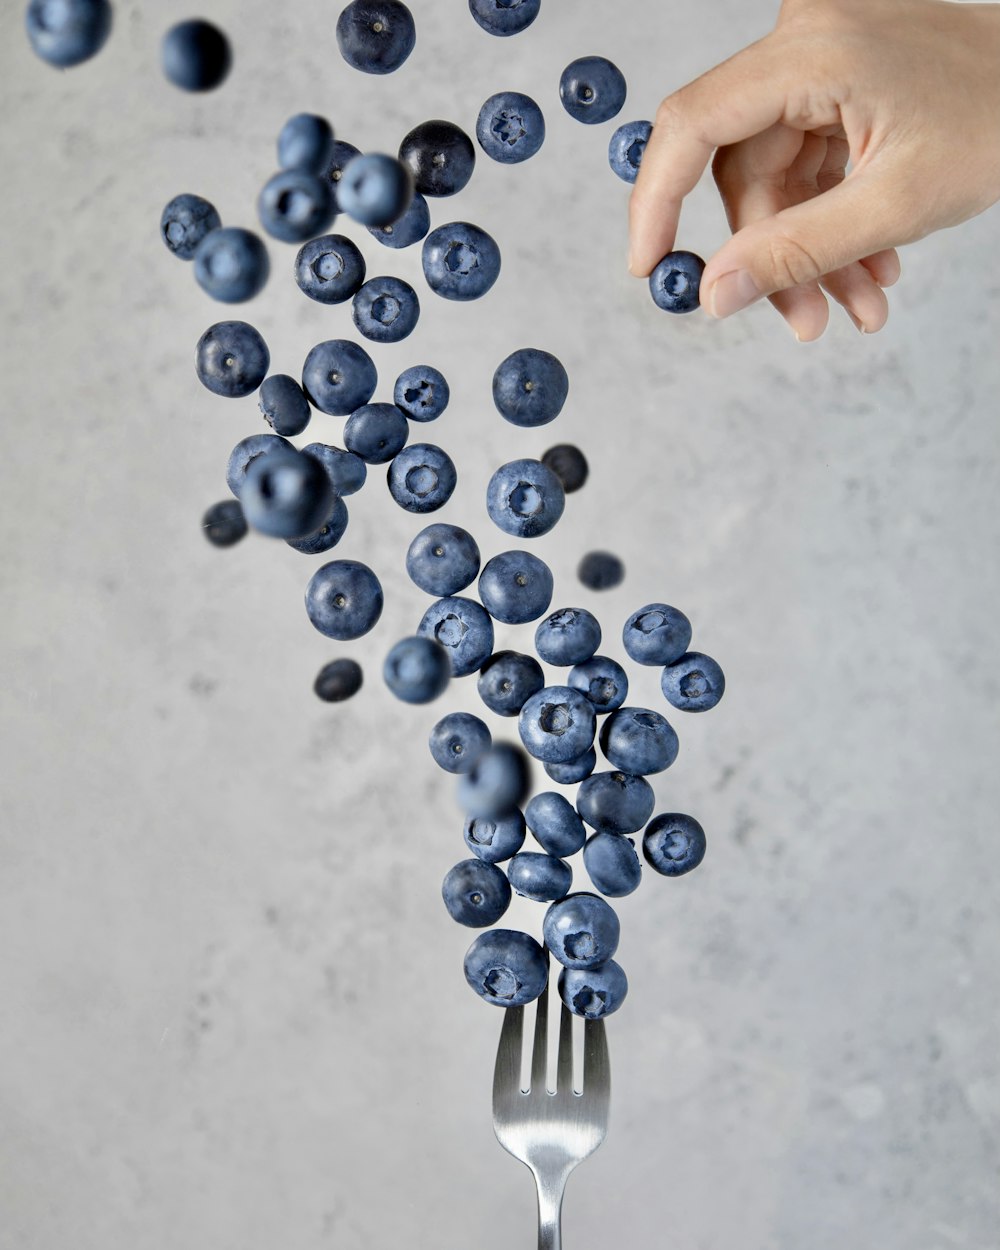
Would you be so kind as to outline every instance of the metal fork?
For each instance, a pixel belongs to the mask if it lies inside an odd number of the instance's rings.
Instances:
[[[562,1005],[557,1060],[556,1092],[550,1094],[546,1088],[548,986],[537,1001],[529,1091],[522,1091],[520,1074],[524,1007],[506,1008],[496,1059],[493,1089],[493,1117],[496,1136],[503,1147],[532,1171],[537,1187],[539,1227],[538,1250],[561,1250],[560,1216],[565,1185],[571,1170],[597,1149],[606,1136],[610,1097],[610,1067],[603,1020],[585,1022],[584,1055],[582,1093],[573,1091],[572,1014]]]

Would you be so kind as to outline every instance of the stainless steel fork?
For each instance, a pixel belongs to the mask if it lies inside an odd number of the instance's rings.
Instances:
[[[561,1008],[555,1093],[546,1090],[547,1038],[547,987],[537,1002],[529,1091],[522,1091],[520,1074],[524,1007],[506,1008],[498,1048],[493,1083],[493,1114],[495,1131],[500,1144],[533,1172],[537,1188],[539,1225],[538,1250],[561,1250],[560,1216],[564,1189],[570,1172],[599,1146],[606,1136],[610,1097],[610,1070],[604,1021],[585,1021],[582,1093],[573,1091],[572,1016],[565,1006]]]

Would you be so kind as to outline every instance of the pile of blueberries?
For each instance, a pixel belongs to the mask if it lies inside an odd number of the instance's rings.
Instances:
[[[630,894],[642,876],[633,836],[642,831],[642,855],[657,873],[679,877],[699,865],[705,853],[705,832],[690,815],[654,812],[654,794],[647,777],[668,768],[678,755],[678,736],[660,711],[626,704],[629,678],[620,663],[599,653],[603,630],[585,608],[551,609],[554,576],[544,562],[523,548],[505,551],[482,564],[474,535],[455,525],[432,522],[414,538],[406,554],[407,575],[434,600],[411,635],[395,643],[384,661],[383,678],[399,700],[418,705],[439,698],[452,679],[477,674],[477,692],[491,713],[516,720],[520,744],[494,743],[488,725],[470,713],[447,713],[430,732],[430,752],[440,767],[456,775],[469,857],[448,872],[441,891],[447,912],[460,924],[483,929],[464,959],[468,983],[498,1007],[521,1005],[539,996],[549,977],[546,949],[526,933],[491,927],[506,913],[513,892],[549,905],[542,927],[546,948],[561,964],[559,995],[574,1014],[598,1019],[619,1008],[628,987],[615,959],[620,923],[606,898]],[[348,529],[346,497],[362,489],[370,466],[385,464],[389,494],[405,510],[422,515],[442,508],[457,486],[455,465],[442,446],[408,440],[412,425],[434,421],[450,401],[447,380],[430,365],[405,369],[395,381],[392,402],[372,402],[379,376],[371,356],[359,343],[341,338],[317,343],[306,355],[300,379],[269,373],[270,353],[259,331],[240,319],[210,325],[196,345],[196,375],[211,392],[230,399],[254,394],[270,432],[249,435],[232,450],[225,475],[233,497],[208,509],[203,529],[215,545],[230,546],[252,527],[312,556],[332,550]],[[502,259],[496,240],[471,222],[453,221],[431,230],[429,200],[457,195],[472,177],[477,153],[471,137],[449,120],[424,121],[403,138],[397,154],[365,153],[337,138],[325,117],[299,113],[277,136],[278,170],[259,192],[258,216],[267,235],[298,246],[294,277],[303,294],[325,305],[350,301],[357,334],[373,343],[398,342],[411,333],[421,312],[419,294],[399,277],[367,279],[364,255],[351,238],[326,232],[342,212],[390,249],[422,244],[422,267],[429,290],[448,300],[482,298],[497,281]],[[192,264],[201,289],[217,301],[236,304],[257,296],[269,278],[268,248],[255,232],[223,225],[211,202],[184,193],[164,207],[159,232],[169,251]],[[499,466],[486,487],[486,513],[506,535],[527,540],[550,532],[588,472],[580,449],[559,443],[538,460],[519,457]],[[691,622],[670,604],[650,603],[630,615],[621,633],[625,652],[637,664],[659,667],[662,693],[672,708],[706,711],[722,698],[725,677],[715,660],[691,649]],[[308,583],[304,604],[313,627],[332,640],[356,640],[375,626],[384,604],[381,581],[368,565],[346,557],[319,566]],[[416,42],[414,19],[402,0],[350,0],[337,21],[336,36],[344,60],[363,73],[388,74],[405,62]],[[538,347],[515,350],[497,366],[491,383],[495,406],[512,426],[534,429],[555,420],[566,401],[570,381],[560,360]],[[26,26],[35,52],[58,66],[77,64],[100,49],[112,28],[109,0],[30,0]],[[480,109],[475,135],[482,151],[501,163],[518,163],[536,154],[546,135],[542,111],[530,97],[507,90],[490,97]],[[170,28],[160,48],[164,73],[179,87],[200,92],[218,87],[230,70],[227,36],[208,22],[192,20]],[[592,125],[620,113],[627,89],[621,72],[606,58],[588,55],[571,63],[560,76],[560,99],[570,116]],[[667,255],[649,280],[655,303],[675,313],[697,308],[702,261],[689,252]],[[473,18],[490,35],[514,36],[535,21],[541,0],[468,0]],[[634,181],[651,128],[647,121],[620,125],[608,146],[610,166],[623,180]],[[343,656],[325,667],[315,682],[319,697],[336,703],[356,695],[364,677],[357,661]],[[313,411],[346,417],[342,448],[314,441],[300,450],[289,440],[306,430]],[[622,562],[608,552],[591,552],[577,570],[584,585],[601,590],[622,581]],[[536,623],[533,654],[494,649],[494,623]],[[575,805],[556,790],[530,795],[530,756],[558,786],[578,785]],[[594,892],[570,892],[574,872],[567,859],[579,852]],[[563,684],[547,685],[540,661],[567,670]],[[529,829],[541,850],[521,850]],[[596,741],[611,770],[598,772]],[[478,601],[460,594],[477,579]]]

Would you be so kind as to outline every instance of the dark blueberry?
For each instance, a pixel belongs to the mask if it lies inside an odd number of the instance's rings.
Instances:
[[[443,197],[452,195],[462,190],[470,180],[475,164],[475,150],[471,139],[460,127],[446,120],[436,119],[419,124],[405,136],[399,147],[399,158],[411,171],[416,189],[426,196]]]
[[[383,226],[367,226],[369,234],[384,245],[394,249],[401,249],[411,246],[425,237],[430,228],[430,211],[425,197],[418,190],[414,194],[409,206],[400,218]]]
[[[536,652],[541,660],[554,666],[570,666],[580,664],[592,658],[600,645],[602,633],[598,620],[587,609],[575,608],[564,608],[551,613],[536,628],[534,639]]]
[[[213,546],[222,547],[232,546],[246,535],[248,528],[239,500],[225,500],[211,506],[204,514],[202,520],[202,530],[206,538]]]
[[[649,287],[652,297],[657,306],[666,311],[679,314],[691,312],[700,306],[699,294],[701,277],[706,263],[695,254],[685,251],[674,251],[663,258],[649,276]]]
[[[445,876],[442,886],[442,897],[450,916],[459,923],[470,927],[485,928],[495,923],[506,912],[511,900],[511,887],[503,870],[478,858],[460,861]]]
[[[427,526],[416,535],[409,546],[406,557],[406,571],[412,581],[426,593],[440,597],[451,596],[466,588],[475,578],[480,566],[480,552],[473,536],[464,528],[444,523],[436,523]]]
[[[549,778],[559,784],[568,785],[576,784],[592,774],[596,764],[596,750],[592,745],[588,750],[574,760],[563,763],[544,762],[543,767]]]
[[[497,863],[509,859],[521,849],[526,835],[524,818],[519,808],[515,807],[503,815],[490,818],[467,818],[464,825],[464,840],[467,847],[479,858],[489,863]]]
[[[339,187],[344,167],[355,156],[360,154],[359,149],[353,145],[343,140],[334,140],[331,149],[330,155],[321,172],[330,184],[335,211],[340,211],[339,198]]]
[[[546,424],[553,420],[563,408],[568,392],[569,380],[565,368],[555,356],[545,350],[534,348],[522,348],[512,353],[502,361],[495,371],[492,382],[493,399],[497,409],[505,419],[517,426],[531,428]]]
[[[515,550],[500,553],[489,560],[480,574],[478,588],[481,602],[495,619],[507,624],[519,624],[538,619],[548,608],[551,602],[553,587],[553,575],[545,562],[528,552]]]
[[[416,35],[414,21],[410,10],[399,0],[352,0],[340,14],[336,27],[337,43],[344,60],[355,69],[366,73],[383,75],[395,71],[403,64],[414,48]]]
[[[565,493],[572,493],[580,489],[586,482],[589,472],[588,463],[582,451],[573,444],[557,444],[547,450],[541,458],[542,463],[552,470],[560,480]]]
[[[358,561],[350,560],[336,560],[321,566],[313,575],[307,587],[305,599],[307,613],[315,628],[328,637],[343,641],[357,638],[368,632],[378,622],[383,606],[383,592],[377,577],[369,567]]]
[[[574,119],[587,124],[594,124],[606,121],[618,114],[624,104],[627,90],[624,76],[612,62],[601,56],[589,56],[575,60],[564,70],[560,80],[560,97],[565,109]]]
[[[524,812],[526,824],[545,851],[552,855],[563,858],[573,855],[582,848],[586,840],[586,831],[579,815],[569,800],[557,792],[545,791],[534,796],[528,804]]]
[[[298,167],[280,170],[266,182],[259,195],[257,204],[260,221],[264,228],[272,237],[287,243],[302,243],[313,238],[329,228],[335,215],[329,184],[322,176]]]
[[[560,973],[557,984],[561,1000],[571,1013],[588,1020],[600,1020],[618,1010],[627,995],[628,985],[626,974],[616,961],[610,960],[593,969],[581,970],[564,968]]]
[[[300,434],[309,423],[312,410],[306,397],[298,383],[288,375],[278,374],[267,377],[261,386],[258,399],[258,406],[266,422],[275,433],[286,437]]]
[[[395,343],[408,336],[416,326],[420,311],[419,301],[413,286],[401,279],[390,276],[381,276],[367,280],[353,297],[352,318],[357,329],[365,337],[378,343]]]
[[[517,716],[527,699],[544,687],[544,675],[541,667],[533,657],[510,650],[502,650],[491,655],[482,667],[477,682],[477,690],[485,705],[496,714],[504,716]]]
[[[194,278],[210,297],[221,302],[232,303],[243,302],[252,298],[262,290],[269,276],[270,264],[265,244],[256,233],[237,227],[221,227],[206,234],[196,248],[193,260]]]
[[[505,463],[493,473],[487,488],[487,510],[490,517],[501,530],[516,537],[537,537],[550,531],[562,515],[565,504],[565,496],[560,481],[552,471],[537,460],[524,458]]]
[[[400,374],[394,385],[394,401],[412,421],[427,422],[436,419],[446,409],[450,396],[450,390],[447,381],[438,370],[430,366],[411,366]]]
[[[377,371],[371,358],[363,347],[349,340],[335,339],[319,343],[310,350],[303,365],[302,382],[303,389],[314,406],[324,413],[340,416],[351,414],[370,401],[377,384]]]
[[[213,24],[200,18],[179,22],[168,30],[161,43],[161,63],[164,74],[171,83],[184,90],[197,92],[215,89],[226,79],[231,66],[231,50],[227,36]]]
[[[417,704],[430,702],[442,694],[451,678],[450,660],[442,645],[429,637],[411,636],[399,640],[390,650],[383,664],[383,677],[391,692],[404,703]]]
[[[628,679],[624,668],[614,660],[605,656],[595,655],[589,660],[573,667],[567,677],[567,685],[585,695],[593,704],[598,715],[610,712],[622,706],[628,693]]]
[[[343,436],[346,448],[360,457],[368,464],[388,463],[403,449],[409,433],[409,426],[404,415],[391,403],[367,403],[353,410],[344,427]]]
[[[651,122],[641,120],[623,124],[616,129],[609,143],[608,156],[610,167],[618,177],[628,183],[634,183],[636,179],[644,151],[652,130]]]
[[[702,862],[706,849],[706,840],[703,828],[693,817],[679,813],[663,813],[653,818],[646,827],[643,837],[643,854],[647,861],[658,873],[668,876],[681,876],[692,870]]]
[[[293,445],[282,437],[272,434],[255,434],[241,440],[233,449],[228,460],[226,474],[227,484],[234,495],[239,496],[247,472],[251,464],[257,457],[279,449],[294,450]]]
[[[548,958],[539,943],[527,934],[516,930],[496,929],[481,934],[474,940],[464,959],[464,970],[467,982],[474,991],[487,1002],[503,1008],[522,1006],[538,998],[546,987],[548,976]]]
[[[429,748],[434,761],[448,773],[461,774],[469,771],[478,759],[492,744],[492,737],[488,728],[482,720],[466,712],[454,712],[446,715],[434,725],[429,738]]]
[[[360,224],[367,226],[385,226],[401,219],[409,207],[414,193],[412,177],[407,167],[394,157],[381,153],[365,153],[354,157],[344,166],[337,191],[338,208]]]
[[[583,850],[584,865],[593,885],[601,894],[611,897],[623,897],[634,891],[639,885],[641,878],[641,864],[631,839],[618,834],[601,832],[593,835],[587,840]]]
[[[316,114],[300,113],[289,118],[280,131],[277,142],[277,158],[280,167],[303,169],[315,174],[325,174],[333,153],[334,136],[332,127],[327,119]]]
[[[347,506],[340,497],[335,495],[332,506],[320,527],[314,532],[303,538],[287,540],[290,547],[303,554],[312,555],[325,553],[337,545],[346,531],[349,519]]]
[[[643,776],[614,771],[593,774],[581,782],[577,795],[577,809],[583,820],[598,832],[628,834],[636,832],[644,826],[651,816],[655,801],[653,789]]]
[[[224,321],[212,325],[201,335],[196,348],[196,373],[203,385],[215,394],[230,398],[240,398],[251,394],[259,387],[266,376],[270,360],[268,348],[263,338],[255,328],[242,321]]]
[[[479,227],[467,222],[451,222],[436,228],[425,238],[422,249],[422,265],[424,274],[430,288],[444,298],[459,301],[466,301],[480,298],[493,286],[499,275],[501,264],[500,251],[494,239]]]
[[[543,688],[526,701],[519,715],[518,729],[522,742],[530,754],[543,762],[566,763],[579,757],[592,745],[595,731],[595,715],[593,705],[580,693],[565,686],[556,685]]]
[[[456,677],[466,676],[479,669],[492,652],[494,640],[493,622],[484,607],[476,601],[457,596],[448,596],[438,600],[425,611],[418,626],[418,634],[434,637],[447,648],[451,657],[453,672]]]
[[[519,163],[528,159],[538,151],[545,139],[545,126],[543,114],[536,102],[527,95],[511,91],[503,91],[488,98],[481,108],[476,125],[476,134],[479,144],[488,156],[501,163]]]
[[[619,557],[606,551],[592,551],[584,555],[580,561],[577,570],[577,575],[582,584],[588,588],[597,591],[611,589],[621,584],[624,578],[624,565]]]
[[[572,885],[573,874],[572,869],[565,861],[552,855],[533,852],[519,852],[512,857],[507,867],[507,877],[512,888],[519,895],[538,902],[549,902],[565,897]]]
[[[173,198],[165,207],[161,215],[160,226],[161,237],[169,250],[180,259],[188,261],[192,260],[199,244],[208,233],[221,227],[221,219],[215,207],[207,200],[194,194],[184,193]]]
[[[321,461],[326,469],[335,493],[339,496],[347,496],[357,492],[366,483],[367,467],[364,461],[352,452],[333,446],[320,443],[311,443],[302,449],[304,453],[315,457]]]
[[[507,816],[522,803],[530,787],[530,764],[523,750],[509,743],[495,743],[479,757],[471,770],[459,778],[457,790],[458,805],[468,818],[478,820],[494,820]]]
[[[366,272],[365,261],[357,246],[343,235],[328,235],[310,241],[301,248],[296,257],[294,275],[300,290],[312,299],[325,304],[338,304],[352,298],[364,283]]]
[[[511,36],[524,30],[534,21],[539,12],[541,0],[469,0],[469,9],[474,19],[481,28],[495,36]]]
[[[255,459],[248,468],[239,496],[248,524],[259,532],[275,538],[298,539],[314,533],[329,516],[335,497],[326,471],[318,461],[295,450],[280,449]]]
[[[620,937],[620,922],[614,909],[602,898],[592,893],[583,892],[569,895],[549,906],[543,921],[543,939],[548,950],[564,967],[578,969],[594,968],[610,959],[617,950]]]
[[[599,739],[602,752],[613,767],[627,773],[647,775],[662,771],[671,766],[676,759],[679,747],[678,736],[667,720],[656,711],[638,707],[621,707],[612,712],[603,723]]]
[[[409,444],[393,458],[387,473],[388,486],[393,499],[407,511],[419,514],[430,512],[442,507],[452,495],[458,479],[453,461],[440,447],[427,443]]]
[[[622,640],[626,652],[631,659],[645,665],[665,665],[677,660],[686,652],[691,640],[691,624],[687,617],[680,611],[666,604],[653,602],[630,614],[623,628]]]
[[[725,677],[718,663],[708,656],[697,652],[688,652],[675,661],[666,665],[661,675],[661,689],[666,699],[679,710],[699,712],[713,708],[721,699],[725,690]]]
[[[361,688],[363,681],[363,671],[359,663],[351,658],[341,657],[330,662],[321,669],[314,682],[314,691],[319,698],[326,702],[341,702],[354,696]]]
[[[108,0],[31,0],[26,10],[26,25],[28,37],[34,51],[40,58],[57,67],[64,68],[80,64],[98,53],[108,38],[112,25],[112,8]]]

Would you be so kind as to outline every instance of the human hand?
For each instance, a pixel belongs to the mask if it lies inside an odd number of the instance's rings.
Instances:
[[[896,247],[971,218],[1000,199],[1000,4],[921,0],[783,0],[775,31],[666,98],[659,107],[630,200],[630,272],[645,277],[674,245],[682,200],[698,182],[714,150],[713,171],[734,236],[708,260],[701,282],[701,303],[712,316],[725,317],[767,295],[801,341],[815,340],[827,326],[829,311],[824,291],[842,305],[860,331],[871,333],[885,325],[889,307],[883,288],[893,285],[901,273]]]

